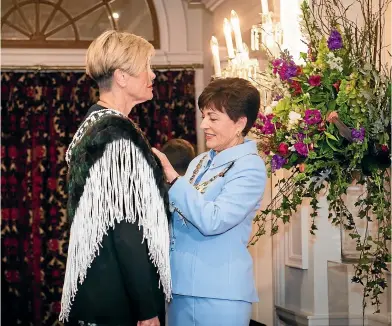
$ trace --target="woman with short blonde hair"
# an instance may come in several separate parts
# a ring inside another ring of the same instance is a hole
[[[86,60],[86,72],[90,77],[96,81],[100,89],[110,90],[112,75],[117,68],[133,76],[137,76],[150,65],[151,58],[155,53],[153,46],[143,38],[127,32],[120,32],[113,30],[105,32],[92,42],[87,51]]]
[[[152,99],[153,95],[152,87],[155,76],[150,66],[151,58],[154,53],[154,47],[142,38],[131,33],[114,31],[106,31],[90,44],[86,57],[86,73],[98,83],[100,94],[99,101],[91,107],[69,146],[66,157],[69,168],[68,195],[68,215],[71,227],[68,255],[61,305],[60,321],[70,319],[80,325],[157,326],[164,324],[165,308],[164,297],[171,298],[171,280],[169,256],[168,201],[161,165],[157,163],[148,143],[142,133],[127,116],[136,104]]]

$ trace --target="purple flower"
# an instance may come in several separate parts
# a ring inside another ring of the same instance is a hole
[[[294,147],[296,151],[297,151],[299,155],[304,156],[308,156],[308,149],[306,145],[302,142],[297,142],[299,143],[294,144]]]
[[[340,33],[335,29],[332,29],[331,33],[328,39],[328,48],[332,51],[337,50],[342,48],[343,44],[342,38]]]
[[[275,133],[275,126],[272,120],[274,116],[271,114],[270,114],[266,116],[261,113],[259,113],[258,117],[261,121],[262,122],[261,124],[257,124],[256,127],[260,132],[266,135],[270,135]]]
[[[352,137],[355,142],[363,142],[365,135],[365,129],[366,128],[362,127],[359,129],[352,129],[351,134]]]
[[[274,59],[272,62],[272,64],[274,68],[274,70],[277,69],[278,69],[278,68],[283,62],[283,60],[279,58],[280,59]],[[276,71],[273,72],[276,73]]]
[[[273,124],[269,121],[268,121],[264,124],[262,132],[266,135],[270,135],[275,133],[275,128],[274,124]]]
[[[273,101],[278,101],[284,97],[281,95],[276,95],[273,99]]]
[[[320,111],[318,110],[306,110],[305,112],[304,121],[309,125],[318,124],[322,120]]]
[[[298,133],[296,136],[298,141],[301,142],[305,139],[305,135],[302,133]]]
[[[297,67],[294,62],[295,61],[291,61],[285,66],[284,66],[280,74],[282,80],[290,80],[294,77],[297,76]]]
[[[280,156],[276,154],[272,157],[271,164],[271,171],[274,172],[277,170],[281,169],[286,162],[286,160],[285,158]]]
[[[294,77],[298,75],[298,68],[294,61],[293,61],[291,57],[289,57],[282,59],[283,58],[276,59],[272,61],[273,71],[274,74],[278,74],[281,80],[285,81],[289,81]]]

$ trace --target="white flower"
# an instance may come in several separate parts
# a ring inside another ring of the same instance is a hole
[[[270,105],[272,109],[273,108],[276,106],[277,106],[278,102],[279,101],[272,101]]]
[[[294,111],[290,111],[289,116],[288,128],[290,129],[294,126],[298,124],[301,119],[302,121],[302,118],[300,114]]]
[[[272,114],[273,110],[271,106],[267,106],[266,108],[265,106],[264,113],[265,115]]]
[[[300,121],[298,120],[302,120],[301,114],[298,113],[294,111],[290,111],[289,116],[289,123],[296,124]]]
[[[327,56],[330,58],[327,61],[327,63],[331,69],[335,70],[339,70],[337,71],[342,72],[343,69],[342,64],[343,61],[342,58],[338,57],[334,57],[333,55],[331,56]]]

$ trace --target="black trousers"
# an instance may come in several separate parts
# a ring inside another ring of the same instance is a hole
[[[137,322],[118,323],[114,322],[113,323],[109,322],[102,323],[98,322],[81,321],[81,320],[70,319],[70,321],[65,323],[65,326],[136,326]],[[160,326],[165,326],[165,316],[166,315],[162,314],[158,316],[160,322]]]

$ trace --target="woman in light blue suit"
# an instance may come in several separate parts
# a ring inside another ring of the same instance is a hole
[[[171,265],[173,288],[173,299],[169,306],[168,314],[169,326],[249,326],[252,303],[258,301],[254,283],[252,259],[247,249],[247,245],[251,232],[253,218],[260,205],[266,182],[266,172],[264,163],[259,156],[255,141],[244,138],[256,120],[260,103],[260,95],[256,88],[248,81],[238,78],[215,79],[205,88],[198,101],[203,117],[201,128],[205,131],[206,145],[210,150],[198,156],[191,162],[185,175],[180,177],[163,153],[153,149],[161,161],[168,181],[171,185],[169,197],[173,212],[171,228]]]

